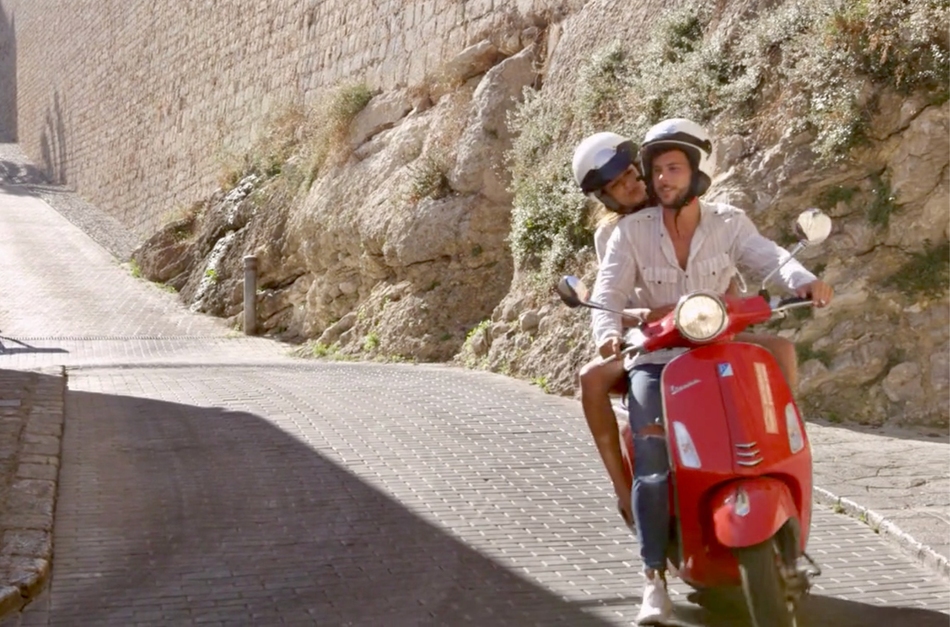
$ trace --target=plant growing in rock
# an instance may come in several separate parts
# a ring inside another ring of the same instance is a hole
[[[452,191],[446,175],[447,167],[445,157],[440,154],[426,154],[409,166],[410,173],[406,198],[407,202],[414,205],[427,198],[438,199],[446,196]]]
[[[816,359],[826,367],[830,366],[832,358],[831,354],[828,350],[822,349],[814,349],[811,344],[801,343],[795,344],[796,355],[798,362],[803,364],[809,360]]]
[[[816,206],[827,211],[832,209],[842,202],[848,205],[860,190],[856,187],[850,186],[842,186],[838,185],[827,189],[820,193],[814,202]]]
[[[355,117],[372,100],[373,92],[362,82],[346,82],[335,88],[326,99],[316,106],[310,116],[304,130],[304,145],[303,152],[306,156],[306,182],[308,187],[313,183],[329,157],[333,152],[338,151],[344,142],[350,124]]]
[[[872,197],[867,209],[867,217],[869,222],[874,225],[886,228],[889,223],[890,217],[897,209],[896,197],[892,190],[889,182],[886,176],[878,173],[871,174],[872,188]]]
[[[531,383],[539,388],[546,393],[550,393],[550,389],[547,376],[542,375],[532,378]]]
[[[143,276],[140,265],[134,258],[129,261],[129,268],[131,275],[135,278],[143,278]]]
[[[380,338],[376,332],[371,332],[365,336],[362,346],[363,351],[368,352],[372,351],[378,348],[380,344]]]
[[[924,251],[911,253],[908,261],[904,264],[890,277],[885,281],[885,285],[895,287],[905,295],[911,298],[917,298],[921,296],[932,298],[938,298],[947,294],[950,289],[950,242],[944,242],[933,245],[928,239]]]

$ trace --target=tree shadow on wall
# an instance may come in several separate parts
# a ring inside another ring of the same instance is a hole
[[[64,184],[68,182],[66,159],[67,152],[66,143],[66,130],[63,118],[63,108],[59,91],[55,90],[53,108],[47,111],[44,128],[40,138],[41,166],[48,180],[54,183]]]
[[[17,131],[18,127],[17,112],[17,71],[15,22],[12,15],[8,18],[5,9],[0,4],[0,142],[18,142]]]

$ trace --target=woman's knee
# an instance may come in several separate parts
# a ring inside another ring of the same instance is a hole
[[[608,394],[615,384],[620,380],[624,373],[622,365],[616,360],[608,362],[598,359],[589,362],[582,367],[579,375],[582,394]]]

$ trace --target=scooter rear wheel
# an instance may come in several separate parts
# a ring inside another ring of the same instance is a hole
[[[782,559],[775,537],[765,542],[751,547],[736,550],[735,554],[738,560],[744,596],[755,627],[798,627],[794,611],[794,603],[789,602],[781,572]]]

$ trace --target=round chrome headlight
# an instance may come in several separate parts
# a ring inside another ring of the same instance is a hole
[[[725,304],[715,295],[701,292],[688,295],[679,301],[674,316],[674,321],[677,328],[686,339],[696,342],[703,342],[712,340],[725,330],[727,322],[727,314]]]

